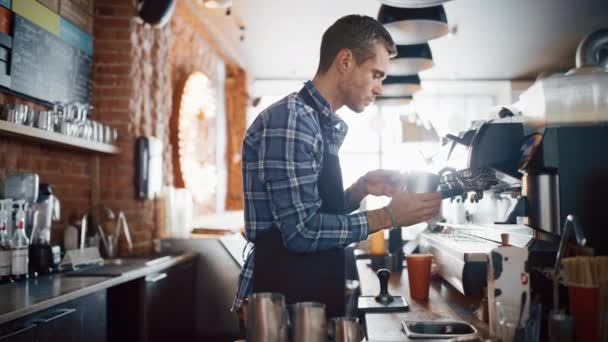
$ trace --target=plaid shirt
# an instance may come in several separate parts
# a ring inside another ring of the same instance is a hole
[[[346,123],[331,111],[329,104],[318,92],[311,81],[307,81],[304,87],[312,96],[321,112],[305,104],[302,98],[295,92],[272,105],[261,113],[246,132],[243,144],[242,165],[244,192],[244,206],[246,237],[248,241],[255,242],[256,236],[265,232],[274,224],[281,230],[284,245],[290,250],[296,252],[312,252],[344,247],[354,242],[366,239],[369,232],[367,214],[363,212],[346,215],[327,214],[318,212],[322,202],[317,190],[317,182],[323,163],[324,148],[328,147],[330,153],[337,155],[348,129]],[[239,285],[231,311],[237,311],[242,305],[245,298],[252,292],[253,284],[254,250],[247,258],[239,277]],[[352,211],[358,208],[347,208]]]

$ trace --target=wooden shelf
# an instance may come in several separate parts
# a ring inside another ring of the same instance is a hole
[[[41,142],[48,142],[52,144],[92,151],[109,154],[117,154],[120,152],[119,148],[114,145],[96,142],[83,139],[77,137],[73,137],[32,127],[1,120],[0,121],[0,134],[14,136],[25,139]]]

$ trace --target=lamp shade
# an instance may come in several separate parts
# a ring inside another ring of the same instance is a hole
[[[409,76],[387,76],[383,83],[382,92],[383,96],[408,96],[420,90],[420,79],[418,75],[411,75]]]
[[[431,50],[427,42],[423,44],[409,45],[397,45],[397,54],[395,58],[391,59],[387,73],[388,75],[399,76],[414,75],[423,70],[429,69],[434,65]]]
[[[419,8],[435,6],[439,5],[450,0],[379,0],[384,4],[395,7],[408,8]]]
[[[383,24],[392,37],[396,44],[419,44],[442,36],[448,33],[448,27],[446,14],[442,5],[423,8],[400,8],[382,4],[380,8],[378,16],[378,21]]]
[[[219,8],[227,8],[232,6],[232,0],[202,0],[203,5],[208,8],[218,9]]]
[[[375,99],[375,104],[379,106],[391,106],[408,105],[412,100],[412,96],[380,96]]]
[[[173,13],[175,6],[176,0],[138,0],[137,3],[138,14],[142,21],[151,25],[155,28],[161,28],[167,24]]]

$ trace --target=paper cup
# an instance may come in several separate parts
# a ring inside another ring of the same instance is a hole
[[[432,254],[411,254],[406,257],[407,264],[410,293],[411,298],[419,300],[428,300],[429,296],[430,281],[432,258]]]

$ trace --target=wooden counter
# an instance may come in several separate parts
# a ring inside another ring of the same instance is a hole
[[[480,302],[480,298],[467,298],[448,283],[439,278],[432,280],[428,301],[419,301],[412,299],[409,295],[409,286],[407,268],[401,272],[391,274],[388,288],[390,295],[402,295],[409,304],[409,311],[397,313],[380,313],[366,314],[365,319],[369,341],[409,341],[401,327],[401,321],[406,320],[452,320],[465,321],[475,326],[483,336],[487,336],[489,331],[488,325],[476,319],[473,313],[477,308]],[[377,295],[379,291],[379,282],[375,273],[369,265],[370,259],[357,260],[357,269],[359,276],[362,295]]]

